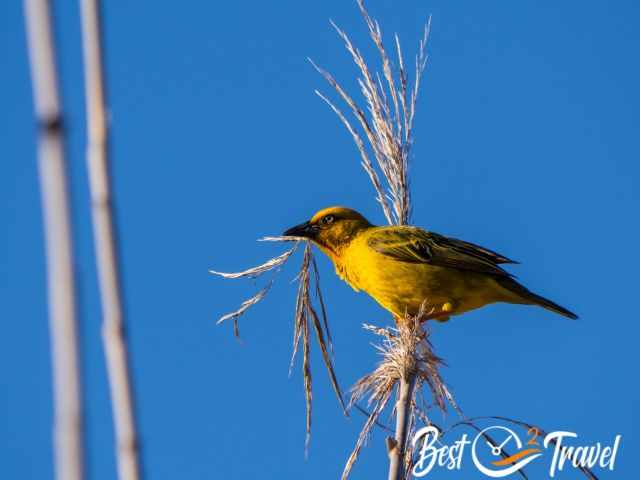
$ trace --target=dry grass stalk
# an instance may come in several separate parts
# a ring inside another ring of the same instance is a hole
[[[396,34],[395,45],[397,60],[397,81],[392,69],[392,63],[383,43],[381,30],[378,23],[370,17],[362,0],[356,0],[381,60],[384,81],[379,74],[373,74],[360,51],[353,44],[347,34],[332,22],[361,74],[358,83],[367,105],[365,112],[330,73],[309,60],[316,69],[336,91],[352,112],[361,128],[362,134],[354,127],[344,114],[328,97],[316,90],[316,94],[330,106],[350,133],[360,153],[363,166],[376,192],[376,197],[389,224],[408,224],[411,211],[411,201],[408,176],[410,152],[413,141],[413,125],[420,82],[426,63],[426,45],[430,27],[430,18],[426,25],[415,62],[415,76],[410,87],[399,40]],[[367,395],[373,407],[344,469],[343,479],[347,478],[372,427],[378,423],[378,418],[395,390],[397,394],[395,409],[396,415],[395,439],[387,438],[390,461],[389,480],[405,479],[413,464],[411,447],[407,439],[411,437],[418,419],[428,425],[433,425],[425,411],[434,406],[443,411],[448,403],[464,419],[464,415],[439,374],[439,367],[444,362],[434,354],[426,333],[415,319],[407,318],[395,330],[365,325],[366,329],[384,338],[383,345],[377,348],[384,357],[375,371],[358,381],[352,391],[350,406]],[[434,402],[426,408],[419,406],[418,397],[426,383]],[[470,418],[455,425],[464,424],[481,431]],[[588,478],[595,479],[592,471],[581,469]],[[494,440],[484,433],[488,442],[495,445]],[[528,427],[527,423],[504,419]],[[369,149],[364,145],[363,136],[367,139]],[[526,479],[526,474],[520,470],[519,475]],[[370,152],[374,155],[375,165],[371,160]],[[509,457],[505,451],[503,457]]]
[[[82,420],[75,303],[75,281],[73,267],[73,253],[70,220],[71,216],[67,189],[62,117],[61,113],[49,3],[45,0],[24,0],[24,7],[35,107],[38,124],[38,161],[42,200],[46,249],[48,296],[53,378],[54,438],[54,461],[56,478],[63,480],[80,480],[83,476],[83,453]]]
[[[393,469],[394,473],[403,470],[402,466],[406,463],[410,464],[411,452],[405,453],[408,439],[415,423],[414,417],[415,409],[406,408],[401,411],[400,406],[417,404],[417,396],[425,384],[429,387],[435,404],[442,409],[452,398],[439,372],[439,366],[443,364],[442,360],[433,354],[428,335],[418,320],[409,316],[395,328],[381,328],[365,324],[363,328],[383,338],[382,345],[375,345],[382,358],[376,369],[359,380],[352,389],[350,406],[367,396],[369,405],[373,405],[373,409],[361,432],[354,449],[348,460],[343,473],[343,479],[347,478],[369,433],[394,391],[397,393],[395,438],[387,440],[391,463],[398,463]]]
[[[119,270],[118,252],[112,208],[112,196],[110,187],[108,149],[108,128],[106,119],[99,8],[98,0],[80,0],[87,117],[87,163],[90,181],[91,209],[103,319],[102,334],[113,410],[118,472],[120,480],[135,480],[139,478],[138,444],[134,416],[133,397],[130,381],[127,349],[123,331],[124,315]]]
[[[376,197],[389,224],[407,225],[411,212],[411,201],[408,175],[410,152],[413,141],[413,125],[420,82],[426,63],[426,44],[430,27],[430,19],[426,24],[415,63],[415,75],[412,88],[409,83],[399,40],[395,35],[395,47],[397,58],[397,78],[392,71],[392,63],[382,40],[382,33],[378,23],[370,17],[362,0],[357,0],[358,6],[381,59],[383,80],[379,74],[374,75],[360,52],[353,44],[347,34],[332,22],[361,74],[358,83],[367,105],[367,114],[335,79],[332,75],[310,60],[312,64],[336,91],[351,110],[367,140],[376,163],[375,167],[360,134],[337,106],[322,93],[315,91],[334,111],[350,133],[360,153],[363,166],[376,191]],[[408,319],[400,323],[394,336],[385,335],[384,360],[372,374],[365,377],[355,385],[354,396],[357,400],[367,391],[375,406],[364,427],[345,468],[343,478],[347,477],[370,429],[376,422],[382,406],[387,404],[393,389],[397,386],[395,439],[388,440],[390,465],[389,480],[404,479],[406,464],[410,462],[411,453],[404,455],[408,436],[414,424],[413,406],[415,394],[424,382],[428,385],[438,406],[444,410],[446,401],[456,404],[438,373],[439,359],[435,356],[417,320]]]
[[[294,246],[282,254],[269,260],[262,264],[240,272],[229,273],[210,270],[210,273],[229,279],[246,278],[256,278],[271,270],[277,273],[295,251],[301,241],[305,240],[305,246],[301,268],[297,276],[298,286],[294,319],[294,325],[292,355],[289,369],[290,374],[301,342],[303,355],[302,362],[302,369],[305,393],[306,412],[306,423],[305,452],[307,452],[311,433],[312,403],[312,380],[310,362],[310,332],[313,328],[334,391],[345,414],[348,415],[342,392],[337,379],[332,359],[333,348],[326,309],[320,286],[320,279],[318,269],[312,253],[311,245],[304,239],[293,237],[264,237],[263,241],[289,242],[294,241]],[[273,277],[268,284],[255,295],[243,302],[238,309],[223,316],[218,320],[218,324],[228,320],[234,320],[234,332],[238,337],[238,318],[244,314],[249,308],[263,299],[273,284]],[[313,304],[312,295],[314,290],[320,307],[320,316]]]

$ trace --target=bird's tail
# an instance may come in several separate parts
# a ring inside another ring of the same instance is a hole
[[[565,308],[552,301],[530,291],[512,278],[506,277],[502,277],[498,279],[498,283],[509,291],[513,295],[514,293],[518,300],[510,300],[514,303],[532,304],[537,305],[571,319],[578,319],[577,315]]]

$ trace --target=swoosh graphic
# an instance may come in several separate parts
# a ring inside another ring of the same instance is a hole
[[[526,449],[519,452],[515,454],[501,460],[492,462],[493,465],[498,466],[503,466],[511,464],[516,462],[520,459],[528,455],[542,451],[540,449],[530,448],[531,449]]]

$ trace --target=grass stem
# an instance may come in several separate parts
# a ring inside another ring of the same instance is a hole
[[[81,480],[83,476],[82,413],[76,318],[76,294],[71,227],[71,216],[66,175],[66,164],[64,148],[64,125],[61,110],[49,2],[45,0],[24,0],[24,6],[27,36],[35,107],[38,125],[38,161],[45,239],[47,270],[47,282],[53,379],[54,439],[54,463],[55,475],[58,480]]]
[[[106,359],[114,421],[118,475],[120,480],[139,480],[138,444],[134,418],[133,399],[126,342],[123,331],[124,313],[119,268],[116,229],[113,214],[109,172],[108,147],[108,124],[105,111],[105,99],[103,75],[99,9],[98,0],[80,0],[84,62],[87,120],[87,161],[90,181],[91,211],[103,318],[102,335]]]

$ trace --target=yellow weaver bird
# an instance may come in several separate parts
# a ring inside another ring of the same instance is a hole
[[[426,311],[421,320],[436,319],[444,322],[450,317],[497,302],[532,305],[537,305],[572,319],[578,318],[575,314],[551,301],[533,293],[516,281],[500,264],[517,263],[499,254],[471,243],[447,237],[412,226],[374,226],[355,210],[342,207],[332,207],[319,211],[308,221],[284,232],[285,236],[305,237],[315,243],[332,261],[339,276],[357,291],[363,290],[400,320],[407,314],[414,316]]]

